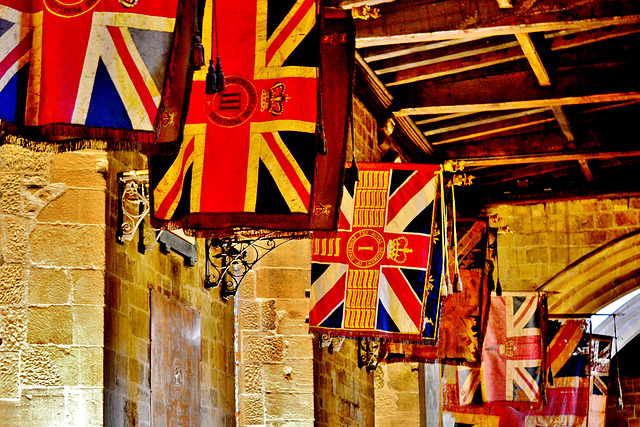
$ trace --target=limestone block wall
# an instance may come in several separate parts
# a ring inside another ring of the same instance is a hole
[[[327,349],[319,349],[318,339],[314,339],[315,399],[316,426],[360,426],[364,427],[376,425],[375,420],[374,406],[378,404],[378,396],[374,394],[373,381],[374,373],[358,367],[358,344],[356,340],[346,339],[339,350],[335,350],[330,355]]]
[[[154,290],[199,312],[201,325],[200,386],[201,417],[196,424],[202,426],[235,426],[235,391],[233,331],[234,325],[233,300],[226,302],[222,301],[217,290],[204,291],[204,241],[198,238],[198,260],[195,267],[186,267],[182,256],[172,252],[165,254],[161,253],[158,245],[144,255],[138,251],[138,236],[123,245],[116,243],[118,196],[117,172],[148,168],[145,157],[136,153],[110,152],[108,156],[109,165],[108,188],[108,211],[106,237],[106,266],[105,367],[105,393],[104,414],[106,426],[150,426],[151,377],[150,354],[150,291]]]
[[[499,225],[509,225],[510,234],[498,235],[498,249],[500,280],[504,290],[532,290],[543,284],[570,264],[603,245],[640,227],[640,197],[618,197],[616,198],[591,198],[530,204],[510,205],[496,205],[487,209],[487,215],[498,214],[502,219]]]
[[[303,425],[312,426],[314,418],[314,398],[312,337],[308,331],[308,325],[305,321],[310,306],[304,292],[310,287],[311,240],[307,239],[290,241],[269,253],[257,264],[240,285],[239,293],[240,349],[240,425],[247,426]]]
[[[375,417],[375,425],[379,427],[411,427],[420,425],[420,403],[418,363],[395,363],[393,364],[380,364],[374,373],[374,382],[376,398]]]
[[[15,146],[0,146],[0,425],[23,426],[102,425],[104,276],[105,272],[105,198],[107,163],[105,152],[92,151],[58,154],[35,153]]]

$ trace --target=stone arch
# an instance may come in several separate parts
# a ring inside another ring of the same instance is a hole
[[[617,337],[617,344],[612,347],[612,356],[635,338],[640,332],[640,298],[640,294],[636,296],[617,309],[614,316],[607,317],[598,327],[594,329],[594,333],[604,335]]]
[[[582,257],[559,273],[544,284],[537,290],[549,292],[549,314],[594,313],[608,304],[640,286],[640,230],[636,230],[609,243]]]

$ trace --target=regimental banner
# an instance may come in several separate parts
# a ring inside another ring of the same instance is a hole
[[[360,163],[360,180],[351,188],[344,188],[337,233],[314,233],[312,259],[312,280],[310,304],[310,331],[338,336],[356,336],[386,338],[394,340],[422,341],[426,323],[435,321],[426,318],[425,313],[438,313],[437,307],[433,310],[427,307],[430,295],[434,294],[436,304],[439,304],[439,290],[428,282],[434,208],[437,191],[437,165]]]
[[[193,30],[193,14],[195,6],[179,0],[130,1],[126,0],[0,0],[0,128],[32,140],[59,142],[72,138],[100,138],[123,144],[155,143],[163,126],[179,127],[180,118],[171,116],[166,109],[167,82],[171,81],[185,91],[186,71],[167,66],[175,57],[178,41],[173,37],[179,7],[183,16],[189,16],[189,24],[181,31]],[[183,93],[175,93],[180,103]],[[180,105],[173,110],[181,110]]]
[[[480,361],[483,327],[486,322],[485,316],[488,307],[489,293],[481,270],[474,269],[470,270],[460,268],[460,278],[463,284],[463,291],[454,293],[444,298],[440,306],[437,325],[437,343],[431,343],[428,339],[419,344],[409,343],[396,343],[388,341],[381,344],[379,359],[381,363],[401,363],[410,362],[433,363],[437,361],[444,364],[463,364],[478,365]]]
[[[518,401],[539,402],[541,395],[543,347],[541,328],[542,316],[541,306],[543,299],[541,295],[530,293],[506,293],[501,296],[492,296],[486,335],[484,339],[482,356],[483,382],[483,393],[485,402],[506,401]]]
[[[150,161],[153,204],[152,217],[154,225],[161,227],[178,225],[202,235],[223,236],[244,228],[290,231],[309,230],[335,230],[342,183],[348,112],[350,112],[351,76],[355,45],[352,23],[344,12],[325,17],[322,35],[316,22],[319,7],[314,0],[284,2],[273,0],[258,0],[249,2],[217,2],[216,9],[219,56],[226,76],[226,87],[222,93],[205,94],[206,70],[195,74],[181,149],[177,155],[169,157],[153,156]],[[319,137],[323,128],[328,154],[321,154],[323,142]],[[205,30],[202,44],[211,45],[211,33]],[[319,103],[319,89],[324,103]]]
[[[592,341],[587,331],[587,322],[583,319],[550,320],[547,325],[547,354],[549,358],[549,375],[545,388],[545,399],[536,404],[524,401],[483,403],[481,392],[469,393],[476,382],[466,380],[474,377],[461,374],[464,368],[453,366],[446,366],[443,370],[443,410],[454,418],[456,423],[478,426],[513,427],[541,427],[564,426],[571,427],[604,426],[604,413],[600,414],[601,406],[593,407],[593,397],[599,393],[589,388],[598,382],[597,377],[599,371],[606,372],[608,367],[606,352],[607,338],[601,337]],[[598,367],[598,360],[602,360],[603,364]]]

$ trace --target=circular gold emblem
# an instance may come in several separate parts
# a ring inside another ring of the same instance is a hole
[[[225,78],[225,88],[223,92],[210,95],[205,95],[205,111],[208,118],[211,122],[223,127],[235,127],[244,123],[250,119],[256,108],[258,99],[256,90],[252,82],[240,76],[229,76]]]
[[[44,0],[44,4],[48,11],[55,15],[68,18],[79,16],[93,9],[101,0]]]
[[[383,238],[381,234],[374,230],[368,229],[364,229],[356,232],[350,237],[347,243],[347,257],[352,264],[359,268],[368,268],[375,265],[383,258],[386,246]]]

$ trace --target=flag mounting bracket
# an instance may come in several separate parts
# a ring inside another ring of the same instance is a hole
[[[118,243],[124,244],[124,242],[133,240],[136,231],[150,210],[149,185],[149,179],[148,170],[135,170],[118,174],[119,207],[118,214],[118,225],[116,239]]]
[[[221,297],[225,301],[236,294],[240,284],[250,270],[267,254],[291,240],[291,239],[274,238],[275,232],[253,239],[237,236],[219,239],[215,238],[205,240],[206,257],[205,264],[205,279],[204,286],[206,290],[214,287],[221,287]]]

